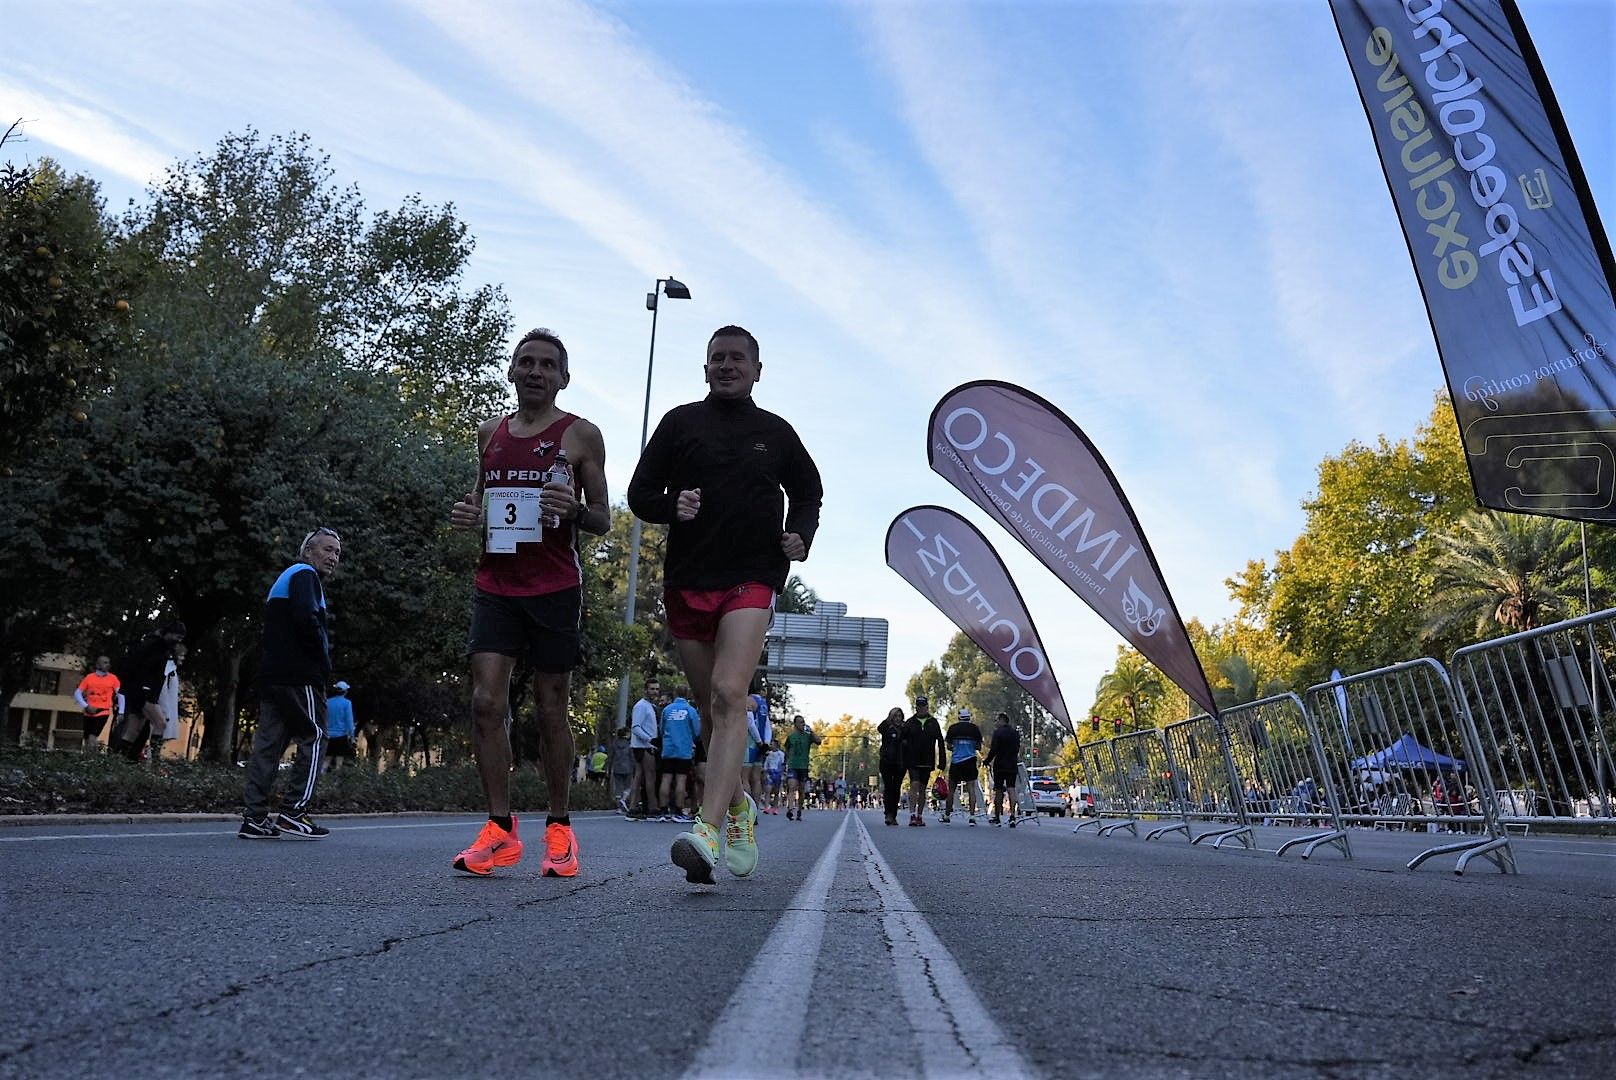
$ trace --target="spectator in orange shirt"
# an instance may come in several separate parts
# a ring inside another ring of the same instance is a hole
[[[110,672],[111,660],[107,655],[96,657],[94,670],[83,677],[74,694],[75,700],[83,710],[83,750],[99,749],[101,732],[110,716],[122,714],[124,707],[119,678]]]

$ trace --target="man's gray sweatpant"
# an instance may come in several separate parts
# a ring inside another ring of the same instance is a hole
[[[245,816],[254,820],[262,819],[269,812],[269,800],[279,769],[280,762],[289,744],[296,742],[297,750],[289,778],[290,783],[281,802],[280,812],[295,815],[302,812],[312,800],[323,753],[326,701],[323,687],[271,685],[261,688],[260,712],[251,757],[248,763],[245,797]]]

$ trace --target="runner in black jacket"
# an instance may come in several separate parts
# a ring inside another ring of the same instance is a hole
[[[725,326],[708,343],[705,376],[710,392],[704,400],[676,408],[664,417],[646,447],[628,489],[628,506],[644,522],[669,525],[664,584],[667,619],[700,714],[712,722],[702,726],[708,754],[704,803],[692,830],[677,837],[671,855],[690,881],[711,884],[720,851],[719,820],[724,818],[727,867],[738,876],[750,875],[756,865],[755,806],[740,788],[747,739],[746,712],[748,690],[772,617],[775,595],[784,587],[791,561],[806,559],[818,522],[823,487],[816,467],[789,422],[756,406],[750,394],[761,373],[757,341],[741,327]]]

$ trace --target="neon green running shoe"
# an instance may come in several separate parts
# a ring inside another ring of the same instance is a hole
[[[755,834],[757,811],[755,803],[750,795],[743,793],[743,801],[738,812],[732,807],[725,815],[725,859],[728,868],[733,875],[743,877],[750,875],[756,868],[758,861],[758,851]]]
[[[719,833],[717,828],[702,821],[698,816],[691,831],[678,834],[671,848],[671,858],[673,863],[685,871],[688,882],[712,885],[715,881],[713,871],[719,859]]]

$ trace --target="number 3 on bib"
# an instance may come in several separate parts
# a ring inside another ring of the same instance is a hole
[[[484,491],[485,547],[489,553],[515,553],[518,543],[535,543],[542,540],[542,528],[540,518],[540,501],[541,489],[529,487],[489,488]]]

